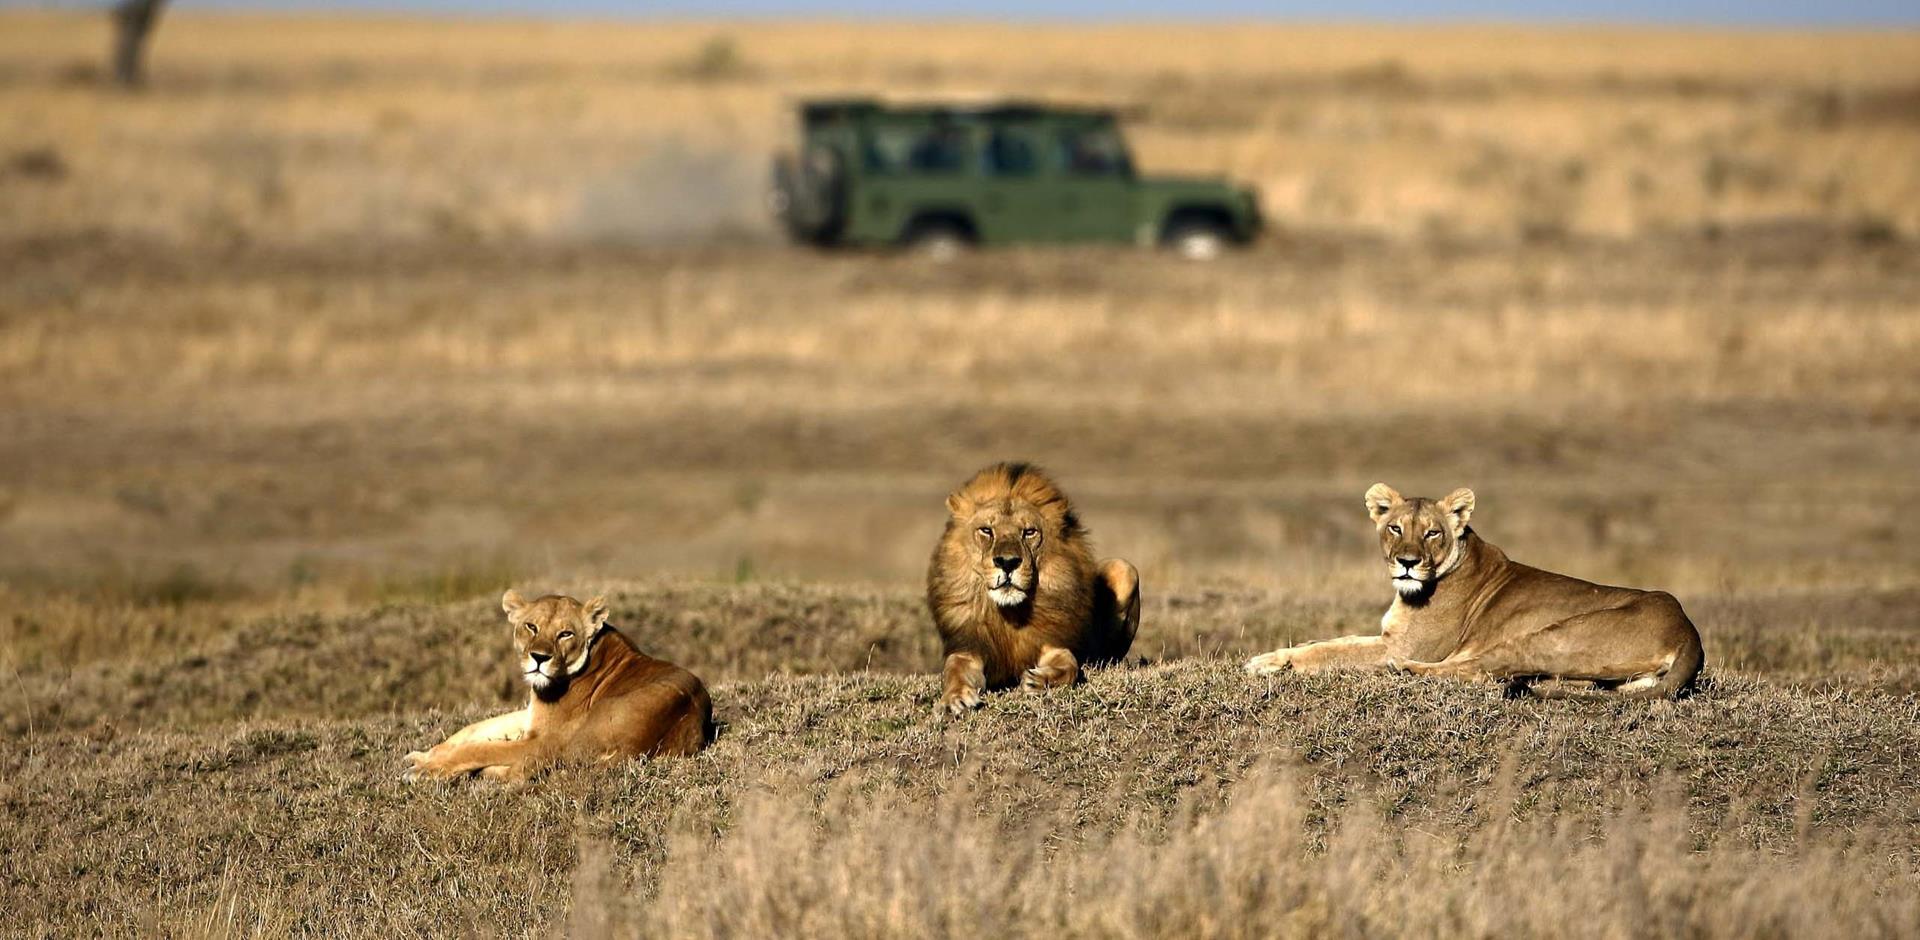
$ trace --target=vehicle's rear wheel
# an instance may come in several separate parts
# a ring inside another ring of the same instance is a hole
[[[1217,259],[1225,253],[1231,244],[1230,234],[1219,223],[1205,219],[1189,219],[1176,222],[1169,228],[1164,243],[1167,248],[1180,258],[1193,261],[1209,261]]]
[[[973,247],[972,233],[958,223],[943,219],[929,219],[914,223],[901,239],[901,245],[907,252],[935,261],[948,261],[958,257]]]

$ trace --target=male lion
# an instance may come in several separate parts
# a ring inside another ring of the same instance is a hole
[[[1030,691],[1071,685],[1079,678],[1081,665],[1117,661],[1128,651],[1139,624],[1139,575],[1132,564],[1115,558],[1095,564],[1086,533],[1067,498],[1041,470],[1024,463],[1001,463],[984,469],[946,499],[950,517],[931,560],[928,575],[928,605],[943,642],[945,657],[942,705],[953,716],[981,704],[983,690],[1019,684]]]
[[[1277,650],[1249,660],[1247,672],[1269,676],[1288,669],[1306,671],[1383,666],[1420,675],[1504,679],[1514,695],[1541,679],[1588,681],[1597,689],[1648,698],[1679,695],[1689,690],[1704,661],[1700,636],[1674,597],[1663,592],[1604,586],[1515,563],[1468,526],[1476,502],[1472,491],[1460,488],[1442,500],[1406,499],[1386,484],[1375,484],[1364,495],[1396,593],[1378,636],[1351,636]]]
[[[501,598],[524,668],[523,677],[532,690],[528,709],[474,723],[428,751],[407,754],[412,768],[407,776],[448,778],[476,772],[493,779],[521,782],[558,762],[628,759],[645,755],[692,755],[706,746],[711,728],[711,703],[704,685],[690,671],[640,653],[626,637],[607,623],[608,607],[602,596],[582,604],[568,596],[549,595],[530,601],[509,589]]]

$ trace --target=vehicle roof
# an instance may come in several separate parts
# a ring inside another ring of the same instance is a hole
[[[800,114],[809,123],[840,117],[857,119],[868,118],[900,118],[921,119],[942,116],[962,116],[1001,120],[1043,118],[1075,118],[1085,120],[1110,120],[1117,117],[1120,110],[1112,107],[1065,104],[1018,99],[890,101],[874,98],[841,98],[837,99],[811,99],[799,103]]]

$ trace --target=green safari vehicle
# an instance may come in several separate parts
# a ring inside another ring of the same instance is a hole
[[[1261,226],[1256,192],[1220,179],[1137,176],[1114,111],[1013,102],[984,105],[888,105],[871,99],[810,101],[799,106],[801,141],[797,152],[776,157],[770,205],[785,229],[799,242],[821,246],[904,246],[942,257],[975,246],[1051,243],[1103,243],[1163,246],[1191,259],[1208,259],[1254,238]]]

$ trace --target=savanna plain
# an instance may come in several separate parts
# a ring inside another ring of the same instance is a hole
[[[598,23],[168,14],[140,93],[103,84],[104,20],[15,10],[0,20],[0,933],[23,936],[1251,936],[1903,937],[1920,931],[1920,564],[1911,517],[1920,486],[1920,35],[1478,28]],[[999,252],[939,265],[885,254],[831,255],[782,246],[758,211],[763,170],[800,95],[878,92],[1124,102],[1143,168],[1228,174],[1260,186],[1273,230],[1253,248],[1206,266],[1121,249]],[[1378,675],[1245,677],[1240,662],[1287,642],[1373,630],[1390,596],[1359,496],[1375,480],[1429,496],[1473,486],[1476,530],[1519,560],[1600,581],[1671,590],[1702,630],[1709,664],[1696,694],[1671,703],[1505,700],[1497,687]],[[963,720],[936,719],[938,645],[919,593],[949,487],[997,459],[1039,461],[1074,495],[1100,549],[1140,566],[1147,605],[1132,659],[1065,691],[999,694]],[[521,701],[497,598],[505,587],[610,595],[614,622],[645,650],[693,669],[713,688],[720,734],[701,757],[555,772],[528,789],[401,783],[402,754]]]

